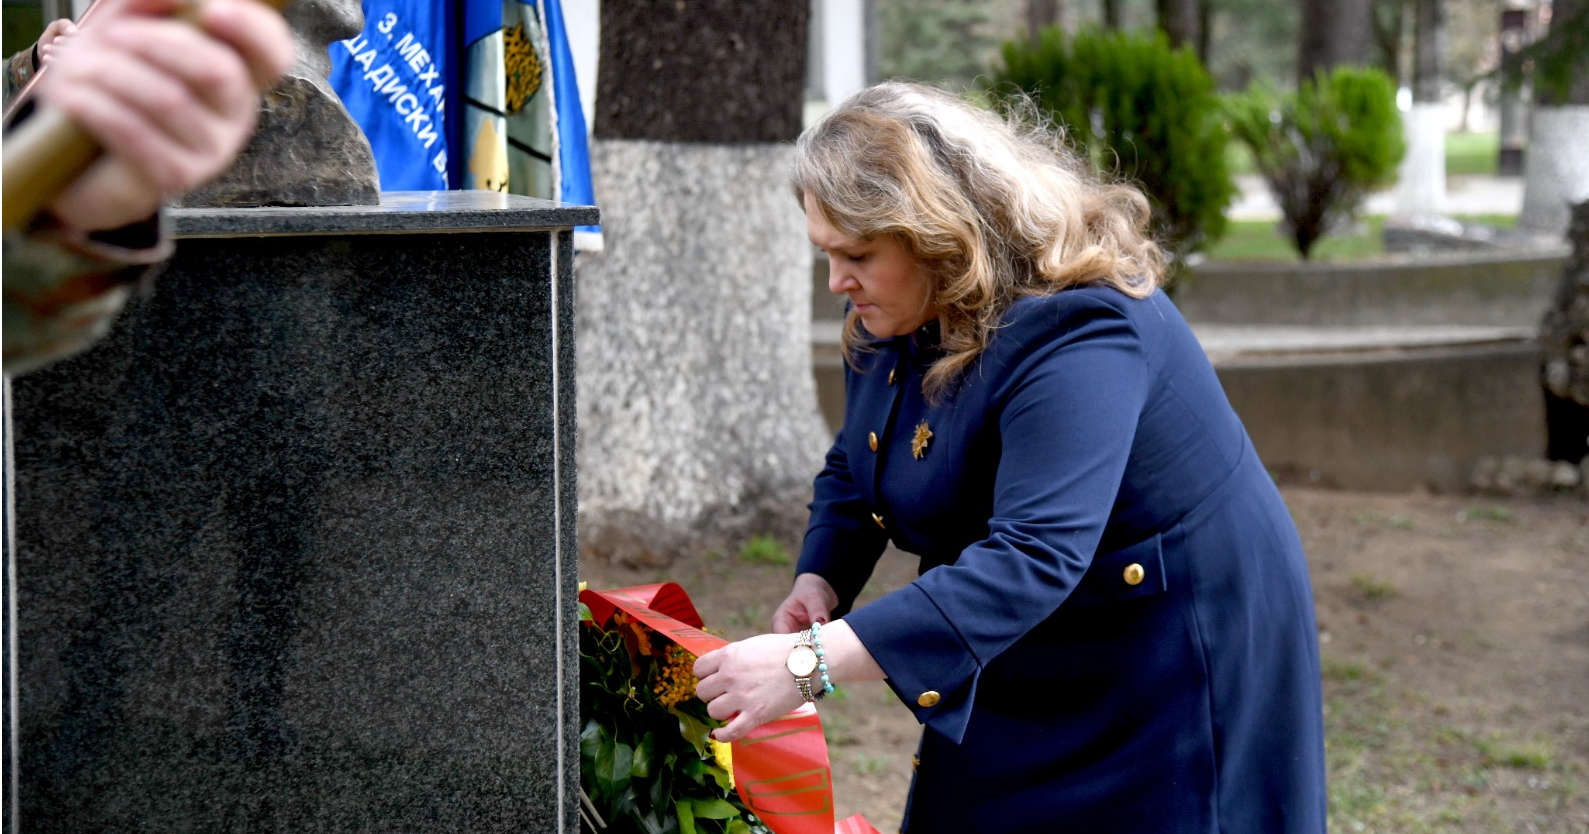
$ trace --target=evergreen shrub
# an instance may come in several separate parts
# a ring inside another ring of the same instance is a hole
[[[1225,156],[1228,136],[1212,78],[1189,48],[1171,49],[1163,34],[1092,29],[1070,36],[1057,26],[1043,31],[1038,42],[1012,41],[1002,47],[1003,65],[992,73],[988,89],[995,100],[1027,99],[1065,131],[1067,141],[1101,171],[1134,181],[1152,203],[1154,236],[1171,256],[1173,268],[1220,237],[1225,230],[1225,209],[1236,192]]]
[[[1354,218],[1371,188],[1391,182],[1405,150],[1401,119],[1396,106],[1394,82],[1380,69],[1341,67],[1303,82],[1295,93],[1282,94],[1262,82],[1227,100],[1226,107],[1232,133],[1250,149],[1255,165],[1279,204],[1286,232],[1304,260],[1317,240]]]

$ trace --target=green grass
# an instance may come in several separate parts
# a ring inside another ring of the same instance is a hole
[[[1378,525],[1388,526],[1396,529],[1409,530],[1414,529],[1416,525],[1412,518],[1399,514],[1387,515],[1377,512],[1364,512],[1353,516],[1353,522],[1361,526]]]
[[[1453,132],[1446,135],[1446,176],[1488,175],[1493,176],[1497,174],[1499,141],[1497,132]],[[1250,150],[1243,143],[1232,141],[1227,144],[1226,157],[1228,169],[1232,175],[1256,174]]]
[[[740,551],[738,556],[742,561],[753,564],[787,565],[791,560],[789,555],[782,545],[775,539],[769,536],[761,535],[755,535],[747,542]]]
[[[1394,670],[1373,669],[1367,657],[1326,651],[1321,655],[1331,830],[1377,832],[1384,834],[1471,834],[1510,831],[1564,832],[1578,828],[1559,827],[1561,812],[1581,813],[1583,806],[1583,762],[1538,729],[1496,727],[1491,717],[1465,704],[1441,702],[1403,682]]]
[[[1209,260],[1290,261],[1299,260],[1292,243],[1281,232],[1276,220],[1243,220],[1228,222],[1225,236],[1205,252]],[[1383,254],[1382,232],[1385,220],[1384,216],[1368,216],[1341,234],[1328,236],[1316,243],[1312,252],[1312,260],[1355,260]]]
[[[1261,261],[1300,261],[1288,237],[1282,235],[1278,222],[1270,220],[1233,220],[1227,223],[1225,236],[1209,248],[1204,255],[1210,260]],[[1384,256],[1382,235],[1386,217],[1382,215],[1364,216],[1349,229],[1341,233],[1327,236],[1315,244],[1311,259],[1317,261],[1349,261]],[[1508,214],[1457,215],[1458,220],[1483,223],[1503,228],[1515,226],[1517,216]]]
[[[1393,584],[1368,576],[1359,574],[1351,577],[1350,581],[1354,589],[1365,602],[1377,602],[1394,597],[1399,593]]]
[[[893,765],[892,757],[886,754],[870,755],[859,753],[853,759],[855,771],[866,776],[885,772],[891,769]]]
[[[1343,660],[1330,656],[1326,656],[1321,659],[1321,672],[1324,680],[1338,683],[1352,681],[1360,681],[1375,674],[1361,663],[1354,661]]]
[[[1493,521],[1510,523],[1515,520],[1513,514],[1505,507],[1494,505],[1474,505],[1457,512],[1457,519],[1464,522],[1472,520]]]
[[[1520,741],[1489,738],[1475,740],[1474,745],[1488,763],[1516,769],[1543,771],[1549,768],[1554,758],[1554,746],[1547,740],[1539,739]]]
[[[1481,175],[1494,176],[1497,171],[1499,142],[1497,133],[1455,132],[1446,135],[1446,176]]]

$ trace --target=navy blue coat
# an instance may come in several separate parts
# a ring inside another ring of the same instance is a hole
[[[984,352],[943,400],[929,404],[922,391],[923,373],[937,356],[934,324],[910,336],[878,341],[846,374],[846,420],[818,478],[799,570],[823,575],[838,591],[844,613],[866,581],[888,540],[922,559],[918,580],[844,616],[924,728],[904,832],[1210,832],[1263,834],[1324,832],[1326,803],[1319,662],[1311,590],[1302,549],[1291,518],[1190,329],[1164,293],[1138,301],[1108,287],[1087,286],[1015,302]]]

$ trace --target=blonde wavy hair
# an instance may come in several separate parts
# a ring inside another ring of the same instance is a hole
[[[923,384],[929,398],[937,399],[985,349],[1008,307],[1020,296],[1049,294],[1088,282],[1104,282],[1137,299],[1151,294],[1163,278],[1164,254],[1148,235],[1149,203],[1135,187],[1103,182],[1064,144],[1062,136],[1031,116],[1034,109],[1019,102],[1003,114],[985,110],[936,88],[892,81],[860,91],[801,134],[796,145],[792,188],[803,206],[808,195],[834,229],[861,240],[893,235],[923,267],[932,284],[929,303],[938,309],[944,355],[932,364]],[[853,310],[844,322],[843,343],[848,361],[867,345]]]

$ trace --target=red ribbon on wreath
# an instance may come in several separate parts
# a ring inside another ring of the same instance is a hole
[[[734,783],[744,803],[776,834],[880,834],[859,813],[835,824],[830,761],[819,716],[812,704],[806,704],[791,713],[762,725],[731,745]],[[605,625],[619,609],[697,657],[727,644],[726,640],[702,631],[703,622],[686,593],[677,583],[669,582],[607,590],[581,590],[580,597],[598,625]]]

